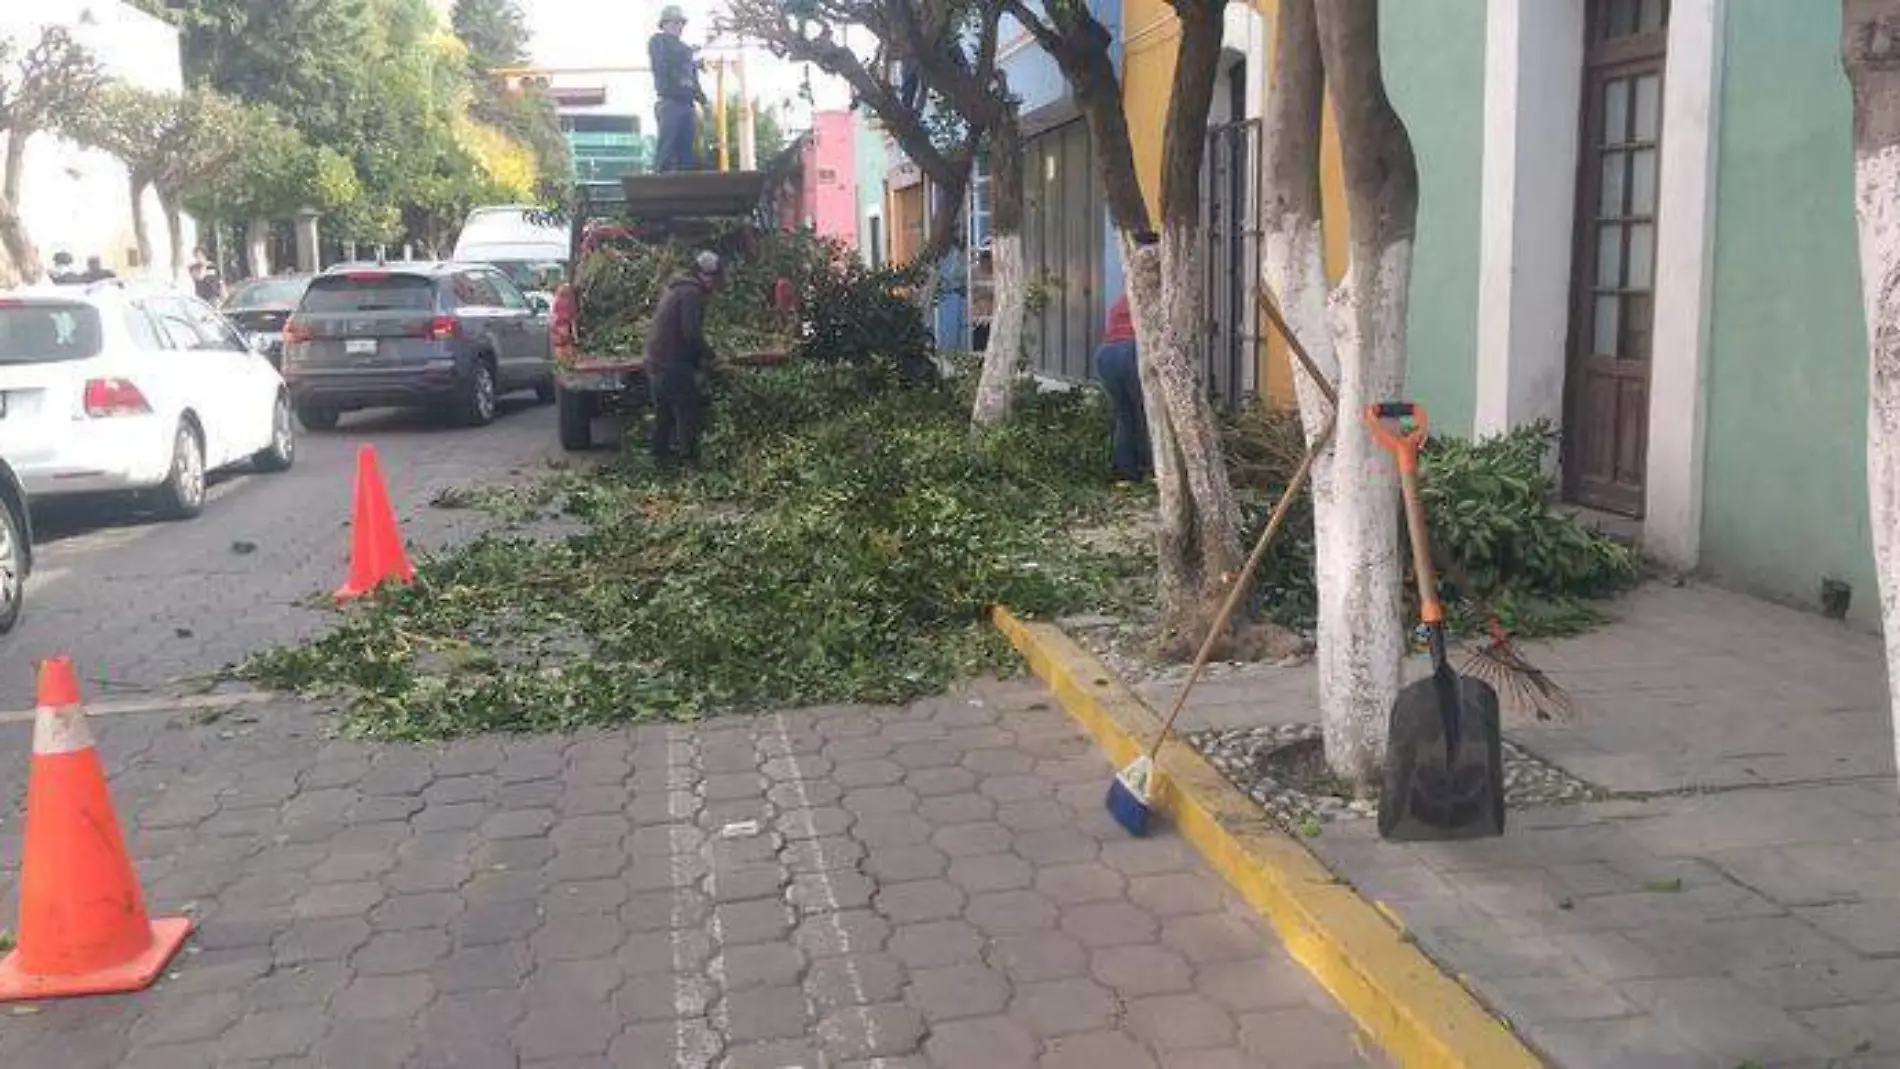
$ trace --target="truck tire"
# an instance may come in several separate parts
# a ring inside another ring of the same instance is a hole
[[[557,383],[555,388],[560,442],[564,450],[571,452],[584,452],[593,447],[592,422],[597,408],[595,396],[590,393],[565,389]]]

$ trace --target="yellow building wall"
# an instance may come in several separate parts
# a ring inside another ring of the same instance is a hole
[[[1123,94],[1138,179],[1150,212],[1158,214],[1164,130],[1179,38],[1178,22],[1167,0],[1124,0],[1122,15],[1124,45]],[[1337,281],[1344,269],[1347,255],[1347,223],[1343,178],[1331,106],[1323,114],[1321,172],[1326,269],[1330,281]],[[1266,340],[1258,359],[1257,377],[1265,402],[1279,407],[1295,404],[1290,353],[1263,313],[1258,332]],[[1270,27],[1277,11],[1277,0],[1253,0]]]

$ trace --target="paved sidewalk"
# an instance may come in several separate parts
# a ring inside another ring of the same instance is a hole
[[[155,989],[139,995],[51,1004],[23,1017],[0,1012],[0,1067],[26,1069],[256,1066],[355,1069],[507,1066],[954,1067],[1319,1067],[1363,1064],[1352,1025],[1176,838],[1129,839],[1101,811],[1106,764],[1034,684],[995,683],[902,709],[830,709],[565,737],[475,738],[437,749],[328,740],[322,717],[290,703],[244,711],[207,724],[161,715],[99,718],[103,749],[154,912],[191,911],[201,922],[190,948]],[[0,903],[10,918],[19,844],[20,775],[0,775]],[[0,726],[0,768],[25,769],[28,730]]]
[[[1470,985],[1556,1063],[1570,1067],[1855,1067],[1900,1065],[1900,823],[1879,640],[1813,616],[1709,588],[1644,587],[1614,606],[1617,622],[1591,635],[1528,649],[1528,656],[1574,692],[1583,712],[1576,726],[1507,726],[1507,734],[1541,756],[1616,793],[1608,802],[1516,810],[1503,840],[1412,847],[1382,843],[1369,823],[1328,825],[1313,848],[1366,895],[1393,908],[1427,951]],[[1197,696],[1193,727],[1312,719],[1310,669],[1224,677]],[[1151,703],[1172,697],[1166,685],[1143,688]]]

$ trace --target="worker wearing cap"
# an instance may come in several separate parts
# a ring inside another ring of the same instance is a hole
[[[676,458],[695,464],[707,413],[706,376],[714,356],[705,334],[705,304],[722,282],[722,265],[716,253],[702,250],[695,258],[693,271],[673,281],[663,293],[653,318],[645,347],[645,366],[655,412],[650,447],[655,464],[668,468]]]
[[[696,105],[707,101],[699,82],[695,50],[681,39],[687,19],[679,5],[668,5],[661,12],[659,30],[649,40],[649,59],[658,100],[656,108],[657,140],[654,170],[658,172],[696,170]]]

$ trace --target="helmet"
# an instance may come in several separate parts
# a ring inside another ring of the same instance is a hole
[[[696,269],[700,274],[710,276],[718,275],[721,271],[721,261],[717,254],[709,250],[699,252],[696,256],[694,261]]]

